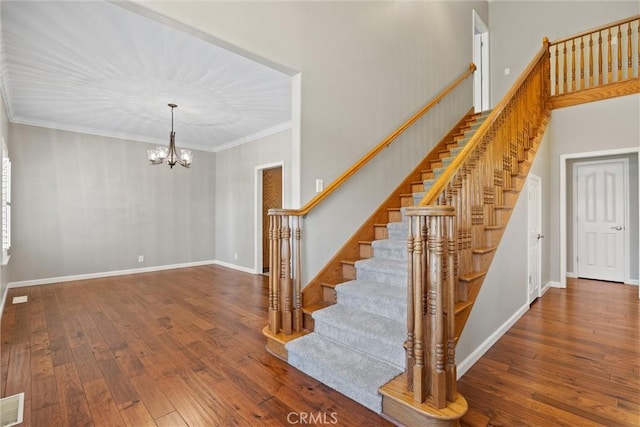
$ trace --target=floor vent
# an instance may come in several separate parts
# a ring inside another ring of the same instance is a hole
[[[12,303],[14,304],[25,303],[28,301],[28,297],[26,295],[24,296],[18,296],[13,298]]]
[[[0,427],[9,427],[17,425],[23,422],[24,400],[24,393],[20,393],[15,395],[10,396],[0,399]]]

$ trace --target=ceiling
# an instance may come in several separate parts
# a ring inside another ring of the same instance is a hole
[[[291,80],[289,75],[225,49],[204,38],[139,14],[115,4],[100,1],[68,2],[1,1],[1,22],[0,81],[9,119],[13,122],[167,145],[171,126],[169,102],[179,105],[174,112],[176,143],[179,147],[216,151],[250,140],[255,136],[287,127],[291,119]]]

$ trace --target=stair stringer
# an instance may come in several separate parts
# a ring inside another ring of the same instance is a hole
[[[374,225],[379,224],[385,224],[389,222],[389,208],[400,208],[400,196],[411,192],[411,183],[418,180],[423,170],[430,168],[430,163],[439,159],[439,151],[446,149],[446,145],[467,122],[474,115],[472,107],[450,131],[432,149],[427,155],[389,196],[336,253],[333,257],[303,290],[302,295],[303,307],[313,306],[323,302],[323,288],[325,284],[336,284],[344,282],[343,273],[343,261],[348,260],[355,261],[361,259],[359,251],[360,242],[375,240],[375,232]],[[305,314],[304,329],[313,331],[313,319]]]

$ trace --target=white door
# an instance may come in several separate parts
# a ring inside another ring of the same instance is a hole
[[[473,61],[477,68],[474,74],[474,108],[475,112],[487,111],[490,107],[489,98],[489,32],[488,28],[474,10],[473,13]]]
[[[583,163],[576,164],[575,169],[577,180],[576,196],[577,210],[577,271],[578,277],[620,282],[624,281],[626,255],[625,251],[626,183],[626,159]]]
[[[541,239],[545,238],[542,234],[541,215],[541,178],[530,173],[528,180],[528,282],[528,302],[531,303],[540,296],[541,284]]]

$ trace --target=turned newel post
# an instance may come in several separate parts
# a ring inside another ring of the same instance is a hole
[[[280,309],[280,276],[279,272],[280,268],[280,231],[281,217],[269,212],[270,225],[269,232],[269,269],[270,273],[269,278],[269,307],[268,314],[269,330],[274,334],[278,334],[281,326]]]
[[[437,408],[445,408],[447,400],[454,401],[457,394],[455,384],[456,378],[455,355],[455,308],[457,276],[457,260],[456,245],[457,233],[454,220],[455,207],[442,205],[411,207],[406,209],[406,214],[409,218],[409,233],[407,242],[408,256],[407,325],[407,338],[405,343],[407,366],[407,390],[412,393],[414,401],[422,403],[428,400]]]

